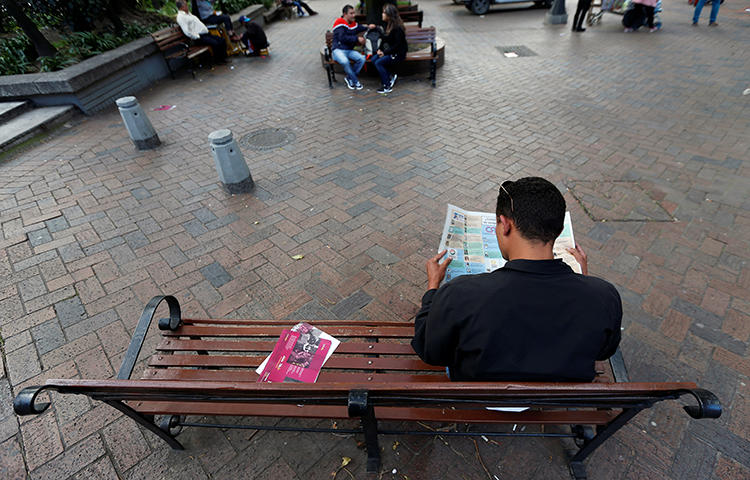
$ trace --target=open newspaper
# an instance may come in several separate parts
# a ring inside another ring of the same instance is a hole
[[[283,330],[272,352],[255,371],[259,374],[258,382],[297,382],[314,383],[317,379],[323,365],[339,345],[340,341],[308,323],[299,323],[290,329]]]
[[[496,213],[466,211],[458,207],[449,204],[438,251],[447,250],[447,257],[453,259],[447,269],[445,278],[446,282],[460,275],[492,272],[506,263],[501,254],[495,233],[496,227]],[[565,213],[563,231],[554,243],[553,252],[555,258],[560,258],[576,272],[581,274],[581,267],[574,257],[565,249],[575,247],[572,225],[569,212]]]

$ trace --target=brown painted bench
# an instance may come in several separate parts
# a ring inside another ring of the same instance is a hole
[[[665,400],[691,394],[698,404],[683,407],[692,418],[719,418],[722,408],[713,393],[697,388],[694,383],[650,383],[628,382],[619,351],[610,362],[597,362],[597,379],[592,383],[485,382],[450,382],[443,367],[428,366],[417,357],[409,344],[413,331],[412,323],[328,320],[310,322],[342,341],[321,372],[317,383],[257,383],[255,369],[273,348],[282,329],[290,327],[293,321],[181,319],[179,304],[174,297],[156,297],[149,302],[140,319],[115,380],[47,380],[43,386],[24,388],[13,401],[18,415],[41,414],[50,404],[35,404],[36,395],[45,390],[85,395],[109,404],[166,441],[172,448],[183,449],[175,437],[184,426],[228,426],[187,421],[187,417],[218,416],[281,417],[337,419],[358,418],[362,428],[315,428],[244,425],[249,429],[307,431],[340,433],[363,433],[367,450],[367,470],[374,473],[380,469],[379,434],[435,435],[432,429],[385,429],[379,422],[392,421],[413,424],[427,422],[479,424],[487,428],[444,432],[448,435],[570,437],[581,447],[570,460],[571,472],[576,479],[585,478],[584,459],[639,412]],[[158,304],[165,299],[169,306],[169,317],[158,321],[163,336],[139,381],[129,379]],[[505,423],[532,426],[523,432],[497,429]],[[486,410],[490,407],[528,407],[527,411],[515,412]],[[540,427],[549,425],[566,427],[557,431]],[[157,423],[155,415],[165,415]]]
[[[417,10],[416,5],[410,5],[403,9],[399,6],[399,14],[401,18],[404,23],[417,23],[418,27],[422,27],[424,12],[420,10]],[[366,24],[366,14],[359,13],[355,15],[355,21],[361,24]]]
[[[433,87],[436,87],[436,80],[437,60],[438,56],[436,31],[435,27],[420,27],[411,25],[407,25],[405,29],[405,35],[407,44],[425,44],[430,46],[429,51],[423,50],[415,52],[408,52],[404,62],[423,61],[430,61],[429,78]],[[323,64],[327,74],[329,84],[329,88],[333,88],[333,82],[336,81],[334,69],[335,62],[332,57],[332,52],[333,32],[327,31],[325,35],[325,45],[323,49]],[[368,59],[366,63],[371,64],[371,59]]]
[[[213,55],[211,48],[205,45],[193,45],[191,39],[184,35],[184,34],[179,26],[174,26],[152,33],[151,35],[163,55],[168,68],[173,79],[175,70],[174,71],[171,65],[172,60],[182,59],[188,61],[189,70],[193,77],[196,77],[192,65],[193,59],[205,54]]]

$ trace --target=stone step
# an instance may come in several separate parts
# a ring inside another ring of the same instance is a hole
[[[10,101],[6,102],[0,102],[0,124],[1,124],[23,113],[31,108],[30,102],[26,101]]]
[[[0,152],[4,151],[12,146],[17,144],[42,131],[51,129],[71,117],[75,111],[75,107],[71,105],[57,106],[36,108],[25,112],[18,116],[0,124]]]

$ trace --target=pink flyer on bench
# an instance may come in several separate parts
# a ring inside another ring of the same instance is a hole
[[[324,363],[338,344],[332,346],[332,340],[321,336],[330,337],[318,329],[306,323],[301,323],[294,326],[292,330],[284,329],[272,353],[259,368],[259,377],[258,382],[302,382],[311,383],[315,382]]]

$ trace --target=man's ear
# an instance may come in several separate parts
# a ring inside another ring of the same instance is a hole
[[[497,224],[496,228],[502,236],[506,236],[509,234],[512,227],[512,220],[507,217],[503,215],[499,215],[497,218]]]

